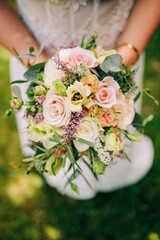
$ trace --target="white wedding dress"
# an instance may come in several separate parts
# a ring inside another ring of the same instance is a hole
[[[20,15],[26,25],[40,43],[45,41],[47,47],[51,44],[62,45],[66,45],[72,40],[76,43],[80,43],[82,36],[95,31],[98,33],[98,43],[108,49],[112,49],[125,26],[131,10],[134,5],[134,0],[113,0],[103,1],[97,0],[87,1],[87,5],[83,6],[86,0],[66,0],[72,4],[67,9],[64,4],[55,4],[53,0],[17,0]],[[78,186],[81,195],[78,195],[72,191],[69,185],[66,186],[67,180],[64,172],[67,172],[68,162],[65,168],[60,170],[58,174],[54,176],[43,174],[48,184],[54,187],[60,192],[68,195],[73,198],[82,199],[88,199],[93,197],[98,192],[109,192],[129,185],[135,183],[146,175],[152,164],[154,151],[151,140],[148,137],[141,135],[142,143],[133,143],[125,148],[132,162],[131,164],[125,159],[114,159],[114,164],[107,167],[104,175],[99,176],[99,181],[96,180],[90,170],[84,162],[80,160],[79,164],[83,170],[83,176],[80,175],[72,181]],[[25,111],[21,110],[16,116],[22,150],[24,156],[33,155],[33,151],[28,146],[28,140],[25,133],[25,129],[27,125],[23,117]],[[23,74],[25,70],[21,63],[13,56],[10,63],[11,81],[23,79]],[[138,68],[135,78],[140,88],[142,87],[143,63],[143,54],[134,68]],[[24,98],[28,84],[21,84],[21,93]],[[141,110],[141,99],[136,104],[136,109],[139,113]],[[76,1],[80,3],[79,8],[75,11],[75,3]],[[72,175],[72,170],[67,173],[68,177]],[[88,186],[91,184],[92,188]]]

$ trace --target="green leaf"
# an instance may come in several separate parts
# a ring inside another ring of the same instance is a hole
[[[119,72],[121,68],[122,65],[121,60],[122,62],[122,57],[118,54],[114,54],[110,56],[108,56],[106,57],[103,62],[101,66],[101,68],[104,72],[108,73],[109,72]]]
[[[17,52],[15,48],[13,48],[13,50],[15,53],[18,58],[20,56],[18,52]],[[22,64],[24,65],[24,64],[21,58],[19,59]]]
[[[56,163],[56,160],[52,163],[51,168],[53,175],[57,175],[56,174],[54,170],[54,167]]]
[[[153,100],[156,105],[159,105],[159,101],[151,94],[151,92],[149,88],[145,88],[147,89],[143,89],[143,92],[149,97]]]
[[[94,144],[91,142],[81,138],[78,138],[78,140],[76,140],[87,145],[91,147],[94,147]]]
[[[90,160],[91,158],[90,149],[89,149],[86,151],[88,159]]]
[[[21,167],[17,167],[14,172],[13,171],[12,178],[14,178],[15,177],[20,168]]]
[[[100,76],[97,70],[92,68],[91,71],[93,73],[99,77],[100,79]]]
[[[28,80],[15,80],[17,81],[13,81],[12,80],[11,85],[15,84],[24,83],[28,82]]]
[[[20,55],[19,58],[22,59],[38,59],[39,57],[33,54],[22,54],[24,55]]]
[[[82,48],[84,48],[85,44],[85,36],[83,36],[80,46]]]
[[[3,118],[7,118],[6,117],[10,116],[13,110],[11,107],[10,109],[6,110],[5,114],[4,114]]]
[[[70,183],[71,189],[79,195],[80,195],[79,190],[76,184]]]
[[[30,173],[35,165],[36,164],[32,162],[27,169],[26,175],[27,173],[27,175],[30,174]]]
[[[134,99],[134,102],[136,102],[139,98],[141,95],[141,93],[140,90]]]
[[[126,136],[129,140],[138,142],[142,142],[140,138],[134,134],[128,133],[126,133]]]
[[[35,47],[31,46],[29,49],[30,54],[31,53],[35,51],[37,49]]]
[[[66,155],[63,160],[62,163],[62,167],[64,168],[66,164],[66,161],[67,155]]]
[[[29,162],[33,161],[33,157],[31,157],[29,158],[24,159],[21,161],[25,162]]]
[[[75,178],[75,159],[73,154],[72,151],[68,145],[66,145],[68,150],[68,157],[71,162],[73,167],[73,172]]]
[[[49,141],[52,141],[57,143],[62,144],[62,143],[59,138],[55,133],[52,138],[49,138]]]
[[[124,156],[131,164],[132,162],[127,153],[125,151],[124,154]]]
[[[142,128],[143,126],[143,121],[140,114],[136,113],[135,112],[135,116],[133,121],[132,124],[135,128]]]
[[[45,152],[49,152],[49,150],[41,147],[39,146],[36,147],[41,151],[47,153]]]

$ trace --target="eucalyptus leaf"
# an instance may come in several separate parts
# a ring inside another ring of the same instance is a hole
[[[17,95],[15,96],[21,99],[21,91],[19,87],[17,86],[13,86],[12,89],[14,95]]]
[[[44,49],[45,45],[45,41],[42,41],[41,45],[40,46],[39,57]]]
[[[24,73],[24,77],[28,80],[32,81],[35,80],[33,81],[37,80],[37,78],[36,74],[40,73],[38,72],[40,71],[30,69],[28,70]]]
[[[22,54],[24,55],[20,55],[19,58],[22,59],[38,59],[39,57],[33,54]]]
[[[43,63],[36,64],[33,66],[31,66],[29,70],[28,70],[24,73],[24,77],[28,80],[32,80],[30,81],[35,80],[33,81],[37,80],[37,75],[43,72],[44,70],[45,62],[41,62]]]
[[[108,73],[109,72],[119,72],[122,65],[121,60],[122,62],[122,57],[118,54],[112,54],[114,55],[107,56],[104,60],[101,66],[101,68],[104,72]]]
[[[41,63],[36,64],[30,67],[32,68],[29,69],[33,70],[37,70],[42,71],[44,70],[45,62],[41,62]]]

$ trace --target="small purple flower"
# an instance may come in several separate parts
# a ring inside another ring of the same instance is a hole
[[[83,110],[82,112],[72,112],[70,121],[68,125],[64,127],[63,126],[63,131],[64,129],[66,133],[63,135],[64,139],[68,141],[69,140],[71,140],[71,138],[76,137],[75,135],[77,131],[80,124],[80,122],[84,115],[84,114]]]
[[[69,48],[73,48],[77,47],[77,46],[72,40],[65,48],[65,49]]]
[[[34,120],[35,124],[36,124],[43,121],[44,119],[43,113],[41,112],[42,113],[37,113],[35,117],[34,116]]]
[[[46,98],[47,97],[40,98],[39,96],[36,100],[36,105],[38,109],[42,107],[43,103]]]

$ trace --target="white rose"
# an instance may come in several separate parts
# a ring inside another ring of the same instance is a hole
[[[118,113],[116,117],[117,126],[125,130],[132,122],[134,118],[135,114],[134,106],[134,102],[130,95],[125,96],[119,93],[118,95],[117,93],[117,104],[113,106],[114,110]]]
[[[55,89],[50,89],[47,94],[46,97],[46,99],[43,104],[43,108],[44,122],[53,126],[57,128],[65,125],[68,124],[71,116],[71,112],[64,104],[65,97],[57,94],[54,90]]]
[[[48,141],[49,138],[53,137],[54,133],[54,129],[50,126],[44,122],[42,122],[35,124],[35,123],[31,121],[29,127],[28,125],[27,134],[30,135],[31,135],[33,141],[37,142],[39,141],[43,142],[44,141]]]
[[[65,75],[63,71],[57,69],[57,67],[56,63],[52,60],[50,59],[46,64],[44,70],[44,81],[45,85],[49,88],[53,87],[52,83],[56,81],[57,80],[61,80]]]
[[[76,81],[75,80],[74,84],[69,87],[66,92],[67,94],[66,101],[65,99],[65,104],[69,107],[71,111],[75,112],[79,112],[82,111],[82,104],[83,106],[86,102],[87,104],[87,98],[91,93],[90,87],[85,85],[83,85],[83,83]]]
[[[97,119],[94,119],[90,117],[86,117],[82,119],[76,135],[77,138],[81,138],[91,142],[94,143],[95,139],[99,136],[99,131],[101,130],[97,124],[99,122],[95,120]],[[81,152],[86,151],[89,147],[88,145],[75,140],[74,143],[75,146],[78,151]]]

